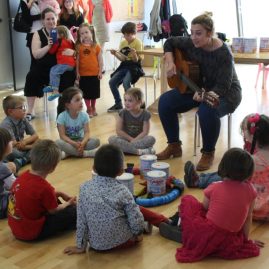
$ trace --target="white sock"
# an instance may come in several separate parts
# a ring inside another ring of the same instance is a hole
[[[92,150],[84,150],[83,153],[83,157],[94,157],[97,150],[98,149],[94,149]]]
[[[63,151],[61,153],[61,160],[67,159],[66,158],[70,155],[67,154]]]

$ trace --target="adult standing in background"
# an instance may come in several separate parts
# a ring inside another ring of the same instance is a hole
[[[55,54],[49,54],[49,51],[52,46],[52,39],[50,36],[50,30],[56,27],[57,20],[57,16],[54,10],[50,8],[46,8],[42,11],[41,16],[42,22],[44,27],[41,29],[34,33],[31,46],[33,57],[34,59],[31,66],[30,70],[27,75],[24,90],[24,95],[26,96],[28,108],[27,113],[27,117],[30,121],[33,117],[33,114],[36,97],[43,97],[43,87],[49,83],[49,76],[50,68],[56,64],[56,58]],[[76,52],[71,49],[66,49],[63,54],[68,55],[72,55]]]
[[[176,67],[174,61],[173,51],[177,49],[181,50],[185,53],[188,60],[196,62],[199,66],[202,85],[207,93],[217,94],[219,97],[219,104],[216,108],[210,106],[203,102],[202,94],[197,93],[193,94],[184,93],[180,93],[178,89],[173,89],[162,94],[159,101],[159,114],[168,142],[167,148],[156,156],[160,160],[167,159],[171,157],[182,157],[181,142],[179,138],[179,128],[178,113],[183,113],[197,107],[203,142],[203,146],[201,150],[202,154],[201,158],[196,166],[196,170],[201,171],[209,169],[213,163],[215,148],[219,135],[220,129],[220,118],[234,111],[241,102],[241,87],[235,70],[233,57],[229,49],[225,43],[214,35],[214,23],[212,19],[212,13],[206,11],[205,13],[193,19],[191,25],[191,37],[173,37],[166,40],[164,47],[164,57],[168,78],[176,74]]]
[[[77,27],[78,27],[84,22],[84,18],[82,13],[80,12],[78,8],[75,0],[63,0],[63,3],[61,11],[59,18],[59,25],[64,25],[69,29],[74,26]]]
[[[109,42],[109,28],[108,24],[111,20],[112,16],[112,8],[108,0],[90,0],[89,3],[92,2],[92,7],[90,4],[89,6],[90,8],[89,13],[90,15],[92,11],[92,25],[95,27],[96,31],[96,35],[98,43],[101,47],[103,51],[105,43],[105,42]],[[88,22],[91,23],[91,21]]]
[[[31,29],[30,33],[27,33],[26,38],[26,45],[29,49],[31,57],[31,63],[33,58],[31,50],[31,45],[33,34],[38,30],[42,28],[41,13],[37,0],[22,0],[21,3],[21,7],[23,14],[29,14],[29,12],[30,10],[30,16],[26,18],[27,22],[31,25]]]

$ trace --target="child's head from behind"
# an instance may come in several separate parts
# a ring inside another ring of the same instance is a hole
[[[227,178],[238,181],[244,181],[248,179],[252,176],[254,169],[254,162],[251,155],[246,151],[242,149],[238,148],[231,148],[224,154],[218,167],[218,174],[223,178]]]
[[[57,30],[58,38],[65,39],[70,39],[70,33],[69,29],[65,26],[63,25],[59,25],[58,27],[57,25]]]
[[[101,176],[111,177],[114,178],[122,173],[124,168],[124,157],[123,153],[119,147],[112,145],[107,144],[102,146],[98,149],[98,150],[95,155],[94,162],[94,169],[97,174]]]
[[[61,158],[61,151],[54,141],[47,139],[43,139],[45,140],[39,140],[36,142],[31,150],[30,157],[31,155],[31,164],[32,170],[37,172],[44,173],[49,173],[53,172],[59,162]]]
[[[79,26],[77,38],[77,43],[80,44],[80,43],[91,44],[95,46],[97,42],[96,39],[95,31],[94,26],[87,23],[83,23]]]
[[[4,159],[4,157],[10,153],[11,153],[12,149],[12,139],[11,135],[8,130],[4,129],[5,128],[0,128],[0,161]]]
[[[251,154],[253,153],[256,145],[260,148],[264,147],[269,146],[269,117],[263,114],[259,115],[261,114],[255,113],[257,114],[250,114],[245,117],[242,122],[240,126],[241,132],[243,136],[245,141],[247,141],[251,143]]]
[[[124,24],[121,29],[122,34],[123,34],[125,39],[129,42],[133,41],[135,39],[136,33],[137,32],[136,29],[136,24],[132,22],[128,22]]]
[[[62,92],[62,96],[59,99],[59,103],[58,112],[60,113],[64,111],[65,110],[70,111],[68,110],[73,110],[78,111],[82,110],[83,106],[83,97],[82,99],[83,94],[81,90],[79,88],[73,87],[69,87]]]
[[[127,110],[132,110],[139,109],[143,102],[143,94],[141,90],[142,89],[136,88],[129,88],[124,94],[124,100],[125,106]]]
[[[25,103],[26,101],[24,97],[22,96],[8,95],[10,96],[8,96],[4,98],[2,103],[3,109],[6,115],[12,117],[16,119],[22,119],[25,117],[27,108]]]

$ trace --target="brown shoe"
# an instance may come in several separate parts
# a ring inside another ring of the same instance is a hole
[[[171,143],[161,152],[157,154],[156,155],[158,160],[163,160],[171,158],[180,157],[182,156],[182,153],[181,142],[174,142],[176,143]]]
[[[202,152],[202,154],[201,158],[198,163],[196,167],[197,172],[198,171],[202,171],[207,170],[212,166],[214,158],[214,155],[215,151],[211,151],[213,152]]]

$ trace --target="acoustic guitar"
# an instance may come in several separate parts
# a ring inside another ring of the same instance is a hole
[[[177,71],[178,73],[167,79],[169,87],[176,88],[183,94],[190,91],[194,92],[198,92],[202,98],[202,101],[209,105],[209,106],[216,107],[219,105],[219,97],[216,93],[212,92],[207,92],[198,86],[200,79],[199,68],[198,64],[192,62],[187,60],[183,52],[178,49],[176,49],[174,53],[174,59]]]

